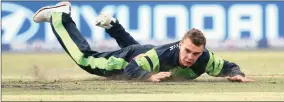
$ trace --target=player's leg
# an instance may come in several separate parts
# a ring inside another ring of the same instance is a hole
[[[56,37],[64,49],[69,55],[81,68],[90,73],[102,76],[110,76],[119,73],[121,73],[123,69],[129,63],[122,58],[126,55],[123,53],[124,52],[119,50],[117,51],[101,53],[91,50],[91,49],[88,43],[85,39],[80,33],[71,17],[70,16],[70,5],[72,5],[68,2],[61,2],[55,6],[45,7],[41,9],[36,13],[34,17],[34,21],[38,23],[43,22],[50,22],[51,24],[52,29]]]
[[[139,44],[128,32],[127,33],[121,24],[120,24],[118,20],[109,15],[108,15],[101,13],[96,19],[96,25],[106,29],[106,31],[110,36],[114,38],[120,47],[123,48],[131,45],[138,44]]]

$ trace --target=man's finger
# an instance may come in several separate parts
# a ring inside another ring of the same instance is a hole
[[[170,76],[163,74],[161,75],[160,76],[160,80],[161,78],[164,79],[170,77]]]
[[[244,77],[240,76],[242,77],[238,77],[237,80],[239,80],[241,82],[248,82],[248,79]]]
[[[162,74],[166,74],[164,75],[170,76],[171,74],[171,72],[159,72]]]
[[[154,82],[160,82],[162,80],[158,79],[155,79]]]
[[[156,77],[154,78],[149,79],[153,82],[159,82],[161,80]]]
[[[170,77],[170,74],[168,73],[159,73],[156,75],[162,75],[163,76]]]
[[[169,73],[163,73],[161,74],[167,76],[165,77],[170,77],[172,75]]]
[[[255,81],[247,78],[239,78],[241,79],[236,79],[239,80],[241,82],[250,82]]]
[[[241,82],[247,82],[246,78],[240,78]]]
[[[155,79],[161,79],[167,76],[161,74],[157,74],[155,77],[157,78]]]
[[[226,78],[231,81],[235,81],[237,79],[234,77],[228,77],[230,78]]]

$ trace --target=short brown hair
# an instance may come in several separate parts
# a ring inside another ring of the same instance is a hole
[[[193,44],[197,46],[205,45],[204,46],[206,45],[206,39],[204,35],[199,29],[193,28],[187,32],[186,33],[183,37],[182,40],[187,39],[185,38],[190,38]]]

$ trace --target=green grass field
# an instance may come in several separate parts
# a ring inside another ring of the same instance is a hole
[[[217,78],[209,76],[205,74],[193,81],[178,81],[172,80],[159,83],[143,82],[124,80],[117,80],[104,78],[89,74],[78,67],[66,53],[24,54],[6,53],[2,54],[2,101],[24,101],[22,100],[30,101],[61,101],[65,100],[74,101],[88,101],[92,100],[97,101],[119,101],[136,100],[145,101],[149,100],[156,101],[164,101],[169,100],[184,101],[199,100],[203,101],[226,100],[256,100],[260,101],[267,100],[275,101],[279,100],[284,101],[284,65],[283,61],[284,55],[284,51],[268,51],[262,50],[260,51],[245,51],[223,52],[218,52],[214,53],[227,60],[235,62],[240,66],[242,71],[246,73],[248,78],[254,79],[256,82],[246,83],[229,82],[224,78]]]

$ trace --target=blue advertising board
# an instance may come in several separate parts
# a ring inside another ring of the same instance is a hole
[[[284,47],[283,39],[284,35],[284,22],[284,2],[278,1],[135,1],[74,1],[72,4],[72,11],[71,15],[82,35],[90,41],[99,41],[111,39],[102,28],[96,27],[94,23],[97,15],[102,12],[112,15],[119,20],[124,27],[133,37],[139,41],[143,41],[152,40],[156,41],[169,40],[179,40],[183,36],[185,32],[192,28],[197,28],[203,31],[209,42],[208,47],[222,47],[222,44],[228,44],[223,47],[234,46],[257,48],[260,47]],[[10,45],[14,43],[22,43],[29,44],[40,41],[46,44],[49,44],[57,41],[51,30],[49,23],[38,24],[33,22],[32,17],[34,13],[41,7],[47,5],[53,5],[57,3],[53,1],[4,1],[2,4],[2,26],[1,30],[2,44],[6,45]]]

